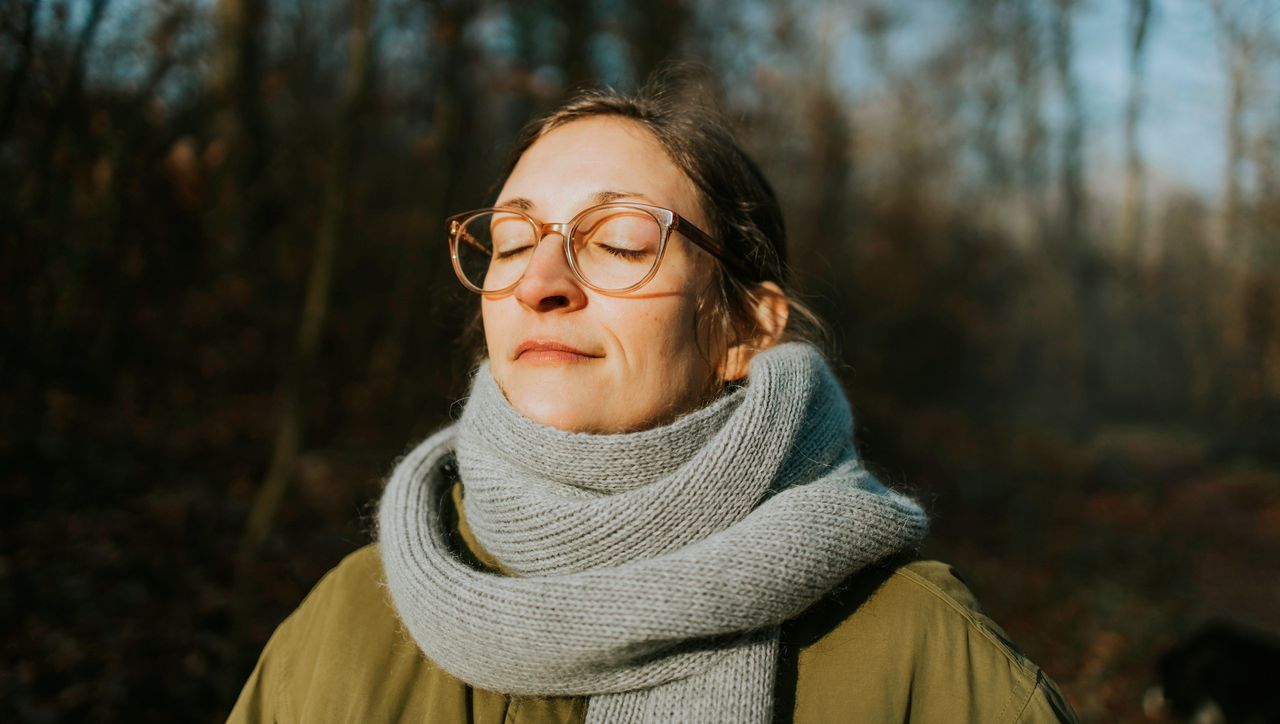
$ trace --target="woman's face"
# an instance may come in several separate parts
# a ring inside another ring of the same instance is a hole
[[[602,433],[638,430],[658,425],[700,404],[716,384],[715,351],[700,348],[695,309],[710,281],[715,259],[673,232],[657,275],[638,290],[621,296],[605,295],[581,286],[566,263],[561,235],[549,234],[537,245],[527,271],[511,294],[482,299],[482,316],[491,371],[511,404],[525,416],[563,430]],[[522,155],[499,194],[497,206],[523,208],[539,222],[565,222],[585,208],[608,200],[635,201],[667,207],[706,230],[694,185],[647,130],[630,120],[612,117],[595,117],[570,122],[541,137]]]

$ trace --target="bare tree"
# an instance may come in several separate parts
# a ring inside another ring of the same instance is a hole
[[[40,5],[40,0],[31,0],[30,4],[25,4],[21,29],[18,41],[18,58],[6,88],[3,105],[0,109],[0,144],[6,139],[11,131],[14,118],[24,87],[27,82],[33,53],[33,45],[36,20]]]
[[[428,0],[425,4],[430,14],[432,33],[428,38],[431,52],[431,66],[425,69],[423,94],[430,98],[430,149],[415,186],[420,218],[424,219],[428,233],[444,234],[443,217],[460,202],[467,181],[475,175],[475,168],[467,161],[475,152],[475,125],[476,107],[475,86],[467,72],[478,64],[462,38],[479,9],[476,3],[453,0]],[[397,303],[392,311],[390,322],[372,357],[369,372],[371,378],[394,385],[410,345],[414,326],[420,319],[420,311],[430,306],[430,296],[452,281],[452,272],[447,264],[432,264],[433,254],[442,254],[445,245],[425,242],[403,244],[396,272],[393,296]],[[396,410],[396,429],[407,428],[420,412],[413,397],[401,395]]]
[[[1044,72],[1043,49],[1040,40],[1039,19],[1034,8],[1037,4],[1022,0],[1014,5],[1014,55],[1018,93],[1019,137],[1019,175],[1022,192],[1026,197],[1025,214],[1031,223],[1025,225],[1029,228],[1038,228],[1042,234],[1045,221],[1045,185],[1048,175],[1045,151],[1048,133],[1043,115],[1043,82]]]
[[[1064,98],[1067,116],[1066,125],[1060,137],[1059,164],[1061,203],[1060,227],[1056,236],[1067,248],[1058,248],[1064,257],[1077,259],[1083,231],[1083,217],[1085,212],[1084,169],[1085,115],[1080,87],[1074,71],[1074,17],[1078,0],[1054,0],[1051,30],[1053,63]]]
[[[811,70],[798,89],[802,95],[797,104],[804,112],[800,116],[807,125],[809,175],[808,206],[805,232],[792,238],[793,249],[803,243],[801,258],[811,261],[819,254],[828,255],[834,262],[834,269],[845,269],[852,249],[840,231],[848,228],[857,211],[852,179],[854,164],[853,128],[843,102],[834,89],[832,73],[835,39],[832,31],[843,24],[837,8],[829,4],[823,6],[818,36],[809,48],[797,48],[793,52],[809,61]]]
[[[214,119],[216,137],[224,144],[230,167],[224,182],[229,185],[230,208],[224,209],[228,230],[224,239],[224,250],[234,257],[243,249],[254,247],[263,234],[264,170],[266,166],[267,125],[262,107],[260,88],[261,83],[263,46],[261,35],[269,10],[269,0],[217,0],[217,43],[214,62],[213,90],[221,105]]]
[[[1227,141],[1226,165],[1224,171],[1222,240],[1225,249],[1231,257],[1239,258],[1239,253],[1248,251],[1241,248],[1239,221],[1246,146],[1246,132],[1244,118],[1253,54],[1252,37],[1231,5],[1222,0],[1212,0],[1212,6],[1226,57],[1229,81],[1228,97],[1226,113]]]
[[[590,84],[595,77],[591,58],[588,52],[592,45],[591,40],[595,29],[591,7],[592,3],[587,0],[563,0],[559,5],[561,12],[561,20],[565,24],[567,41],[564,45],[563,69],[570,89]]]
[[[966,7],[967,28],[964,34],[978,60],[970,66],[969,73],[976,76],[974,92],[979,109],[979,122],[973,140],[986,171],[986,181],[993,186],[1001,197],[1012,181],[1012,172],[1008,151],[1002,135],[1005,111],[1010,99],[1006,90],[1011,86],[1003,75],[1005,52],[1008,48],[1001,21],[1007,10],[1002,4],[985,0],[972,0]]]
[[[1126,173],[1121,222],[1120,242],[1124,252],[1130,254],[1136,252],[1142,243],[1146,211],[1145,165],[1139,143],[1139,127],[1143,105],[1143,91],[1145,83],[1145,51],[1153,5],[1152,0],[1130,0],[1128,29],[1129,51],[1129,87],[1124,120],[1124,132],[1126,160]]]
[[[675,57],[684,38],[691,14],[691,9],[685,0],[654,0],[637,9],[634,14],[637,19],[628,35],[633,52],[635,77],[642,81],[666,59]]]
[[[1220,282],[1225,291],[1214,300],[1221,321],[1222,389],[1218,396],[1225,415],[1234,416],[1259,395],[1265,370],[1261,368],[1271,332],[1270,296],[1261,290],[1265,285],[1255,266],[1260,254],[1255,242],[1259,225],[1247,212],[1250,205],[1245,194],[1251,135],[1247,116],[1256,94],[1261,50],[1267,38],[1265,22],[1261,22],[1268,11],[1255,4],[1210,0],[1224,56],[1228,78],[1226,117],[1226,156],[1220,234],[1220,249],[1223,253],[1225,276]]]
[[[340,114],[331,161],[324,185],[324,203],[291,363],[282,381],[277,400],[276,430],[269,469],[252,503],[237,555],[235,601],[239,634],[243,632],[251,594],[252,569],[258,550],[270,531],[274,517],[293,477],[303,434],[302,415],[305,384],[311,373],[325,325],[337,251],[348,217],[347,192],[360,120],[368,92],[372,49],[371,26],[375,8],[373,0],[352,0],[352,29],[347,38],[347,62],[340,99]]]
[[[109,0],[93,0],[72,48],[72,55],[51,113],[45,125],[45,136],[38,159],[40,188],[37,204],[42,206],[46,199],[64,199],[66,195],[50,194],[56,185],[53,179],[55,156],[67,126],[82,116],[79,112],[82,99],[86,60],[95,41],[102,21],[109,4]],[[62,211],[49,210],[49,218],[60,221],[66,220],[69,216]]]

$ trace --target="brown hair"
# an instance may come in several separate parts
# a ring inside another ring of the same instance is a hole
[[[518,134],[498,187],[510,174],[523,154],[540,138],[571,121],[606,116],[628,119],[647,129],[698,189],[700,207],[710,226],[707,230],[746,271],[745,277],[718,263],[713,288],[701,301],[698,315],[708,322],[706,329],[720,341],[720,350],[756,337],[759,332],[755,314],[756,288],[761,282],[772,281],[786,292],[791,313],[782,340],[804,340],[825,347],[827,333],[824,325],[808,307],[794,298],[786,282],[787,239],[783,216],[776,194],[754,161],[740,148],[723,117],[700,99],[699,89],[670,71],[656,75],[636,94],[625,94],[608,87],[583,90],[545,115],[528,122]]]

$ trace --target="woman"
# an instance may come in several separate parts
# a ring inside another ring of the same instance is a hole
[[[425,440],[396,465],[379,507],[379,545],[356,552],[326,577],[272,637],[232,713],[232,721],[726,721],[1054,721],[1074,719],[1052,683],[1014,650],[947,566],[909,559],[925,532],[926,518],[917,503],[880,485],[864,470],[851,444],[852,420],[849,405],[823,357],[795,331],[806,314],[783,290],[784,236],[780,209],[768,183],[713,116],[658,89],[635,99],[603,91],[581,95],[524,130],[494,206],[450,218],[450,251],[459,280],[479,296],[486,351],[459,421]]]

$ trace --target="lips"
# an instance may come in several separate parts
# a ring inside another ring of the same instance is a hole
[[[584,361],[597,358],[603,355],[589,353],[573,346],[556,340],[546,339],[530,339],[522,342],[515,350],[514,359],[522,361],[568,362]]]

